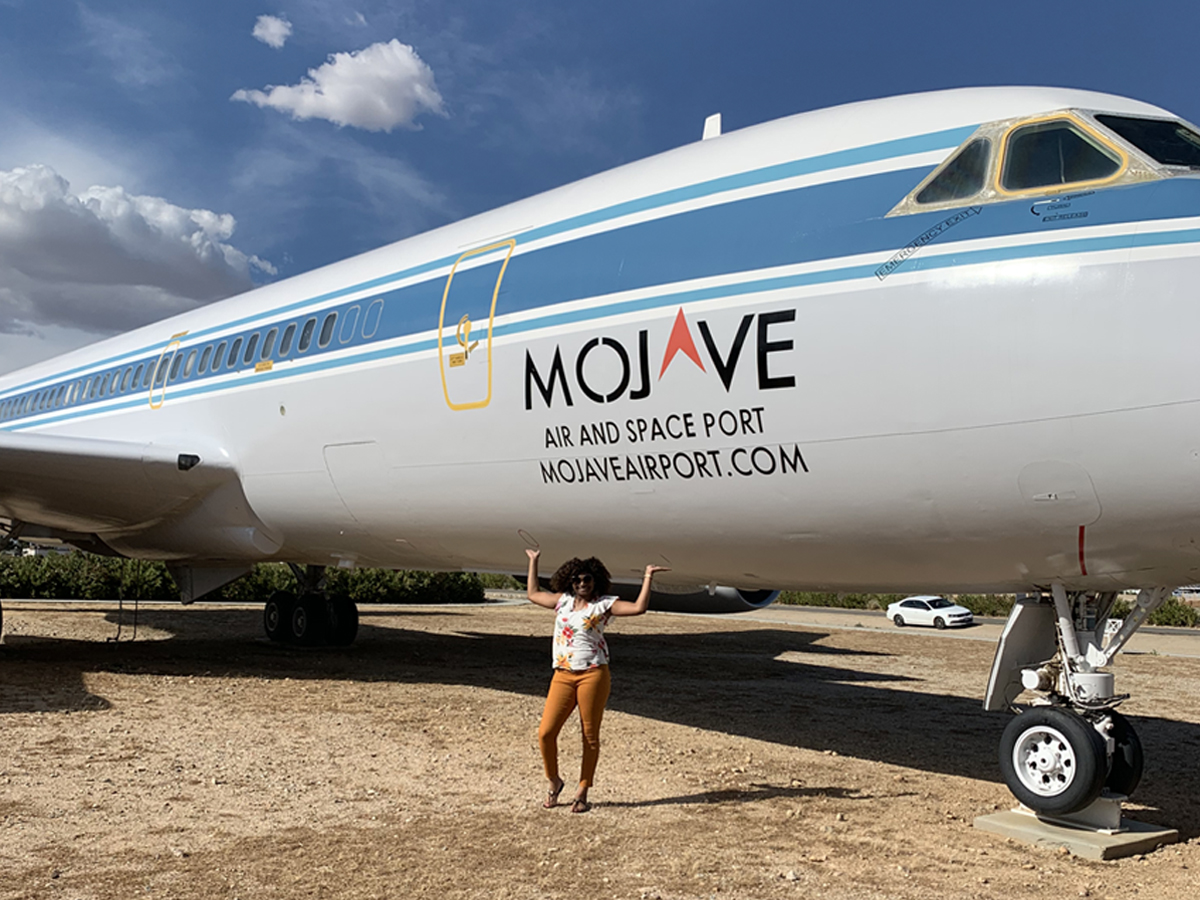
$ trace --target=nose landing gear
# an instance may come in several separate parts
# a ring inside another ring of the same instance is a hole
[[[263,617],[265,634],[273,641],[304,646],[330,645],[335,646],[347,646],[353,642],[357,634],[359,620],[357,606],[351,601],[340,598],[330,598],[325,588],[325,567],[309,565],[305,570],[294,564],[289,564],[297,578],[299,589],[295,594],[284,591],[276,591],[265,604]]]
[[[1114,694],[1112,674],[1103,671],[1148,617],[1171,595],[1167,587],[1141,590],[1135,607],[1116,630],[1106,627],[1117,596],[1113,594],[1068,593],[1062,585],[1054,585],[1050,594],[1021,597],[1013,610],[998,649],[985,705],[989,709],[1011,708],[1018,694],[1027,689],[1037,696],[1032,706],[1008,723],[1000,742],[1000,765],[1006,785],[1026,808],[1042,816],[1069,817],[1081,813],[1104,798],[1124,799],[1138,786],[1145,762],[1141,743],[1130,722],[1115,709],[1128,696]]]

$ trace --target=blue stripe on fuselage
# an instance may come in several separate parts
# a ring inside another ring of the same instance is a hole
[[[732,190],[769,184],[776,181],[937,150],[952,150],[973,133],[978,125],[964,127],[891,140],[774,165],[721,177],[631,200],[525,231],[513,236],[519,244],[556,236],[572,230],[671,205],[721,194]],[[451,256],[434,260],[285,305],[273,310],[225,322],[220,325],[191,332],[188,342],[284,316],[316,304],[330,303],[350,295],[450,266],[458,256]],[[76,367],[53,376],[32,381],[14,388],[14,393],[22,393],[62,379],[70,379],[119,365],[136,364],[143,354],[157,353],[163,345],[155,344]]]
[[[870,276],[873,266],[857,266],[696,290],[673,290],[669,286],[695,279],[900,249],[954,212],[947,210],[884,219],[886,211],[930,170],[924,167],[812,186],[680,213],[529,252],[511,259],[497,303],[498,315],[607,294],[663,286],[663,291],[651,297],[607,303],[496,327],[496,335],[513,334],[622,313],[733,295]],[[1200,204],[1200,180],[1182,179],[1089,192],[1045,216],[1046,198],[988,205],[938,237],[936,244],[1188,215]],[[383,319],[373,339],[329,346],[325,353],[401,337],[435,328],[445,281],[441,277],[388,292]],[[914,271],[998,260],[1130,247],[1135,239],[1131,234],[1042,244],[987,248],[944,255],[913,255],[897,270]],[[405,346],[307,364],[300,370],[305,372],[431,349],[437,342],[424,340]],[[479,270],[457,273],[455,291],[472,288],[481,295],[471,307],[475,321],[490,305],[493,277]],[[226,389],[230,382],[217,383],[210,373],[173,384],[168,390],[173,397]],[[1159,244],[1196,241],[1194,231],[1149,235],[1137,241]],[[97,401],[86,401],[42,422],[92,414]],[[274,373],[253,375],[256,379],[271,380],[293,374],[289,365]],[[117,407],[145,403],[144,392],[127,395]],[[294,321],[286,318],[262,324],[257,331]],[[205,345],[188,335],[187,348]],[[34,417],[27,413],[12,425]]]

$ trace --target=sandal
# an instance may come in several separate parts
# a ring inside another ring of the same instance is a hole
[[[559,779],[557,787],[548,791],[546,799],[542,805],[546,809],[555,808],[558,804],[558,799],[565,785],[565,781]]]
[[[579,814],[589,812],[592,808],[592,804],[586,800],[577,798],[573,802],[570,811],[573,813]]]

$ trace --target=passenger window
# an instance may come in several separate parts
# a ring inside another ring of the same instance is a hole
[[[139,364],[137,367],[131,383],[135,389],[141,381],[143,376],[144,364]]]
[[[192,349],[187,356],[183,369],[183,376],[185,379],[191,377],[195,367],[195,363],[198,353],[197,349]]]
[[[376,299],[369,306],[364,317],[363,330],[363,339],[369,339],[373,338],[377,331],[381,320],[381,316],[384,304],[383,299]]]
[[[298,345],[298,353],[305,353],[311,344],[315,330],[316,322],[316,318],[310,318],[305,322]]]
[[[142,378],[141,385],[143,389],[150,387],[153,378],[154,368],[152,364],[147,363],[145,367],[145,371]]]
[[[921,204],[937,203],[968,198],[982,190],[986,177],[991,143],[986,139],[977,139],[966,146],[916,197],[916,201]]]
[[[331,312],[326,317],[323,322],[317,345],[321,348],[327,347],[332,340],[338,314],[337,312]]]
[[[97,391],[100,383],[100,378],[97,376],[92,378],[88,382],[90,385],[89,399],[95,399],[97,395]]]
[[[1114,174],[1122,163],[1112,152],[1101,146],[1069,122],[1060,120],[1030,125],[1016,129],[1008,140],[1001,182],[1005,190],[1017,191],[1104,179]]]
[[[205,347],[201,357],[198,372],[198,374],[204,374],[208,369],[208,365],[212,356],[213,348],[212,344]]]
[[[215,372],[220,368],[224,355],[227,344],[224,340],[217,345],[212,362],[211,370]]]
[[[181,350],[174,354],[174,359],[172,364],[169,378],[170,382],[174,382],[178,380],[184,359],[184,355]]]
[[[253,333],[247,341],[246,349],[242,360],[243,364],[249,365],[253,360],[259,337],[258,333]]]
[[[55,409],[62,406],[66,390],[66,386],[64,385],[58,389],[55,395],[54,402]]]
[[[283,333],[280,343],[279,353],[280,357],[286,357],[290,352],[296,329],[296,323],[290,323],[286,328]]]
[[[264,339],[260,359],[265,361],[270,357],[273,351],[278,332],[278,328],[271,328]]]
[[[360,313],[360,306],[353,306],[346,311],[339,337],[339,343],[344,344],[349,342],[354,338]]]
[[[107,373],[100,379],[100,387],[99,394],[100,398],[104,398],[107,394],[111,377],[111,373]]]
[[[162,358],[158,364],[154,382],[154,387],[162,387],[165,383],[167,374],[169,370],[171,359],[174,354],[172,354]]]
[[[122,378],[120,390],[123,392],[127,390],[132,376],[132,367],[126,369],[123,378]]]
[[[230,348],[227,365],[230,369],[237,367],[239,353],[242,347],[243,339],[238,336],[233,342]]]

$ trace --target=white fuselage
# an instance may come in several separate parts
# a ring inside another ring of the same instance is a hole
[[[328,346],[243,367],[1,421],[4,430],[183,445],[197,438],[229,455],[266,537],[260,557],[321,564],[518,571],[527,545],[539,544],[547,556],[600,555],[618,577],[634,577],[648,561],[671,565],[668,583],[844,590],[1019,590],[1055,582],[1100,590],[1200,580],[1200,387],[1193,350],[1200,319],[1193,286],[1200,271],[1200,182],[1187,176],[1091,191],[1055,221],[1028,198],[901,217],[886,214],[981,123],[1071,107],[1167,115],[1150,107],[1102,95],[1017,90],[906,98],[808,114],[705,141],[138,331],[0,379],[0,398],[230,341],[340,311]],[[187,538],[151,523],[127,523],[100,537],[129,555],[188,559]],[[365,338],[372,303],[382,297],[376,332]]]

